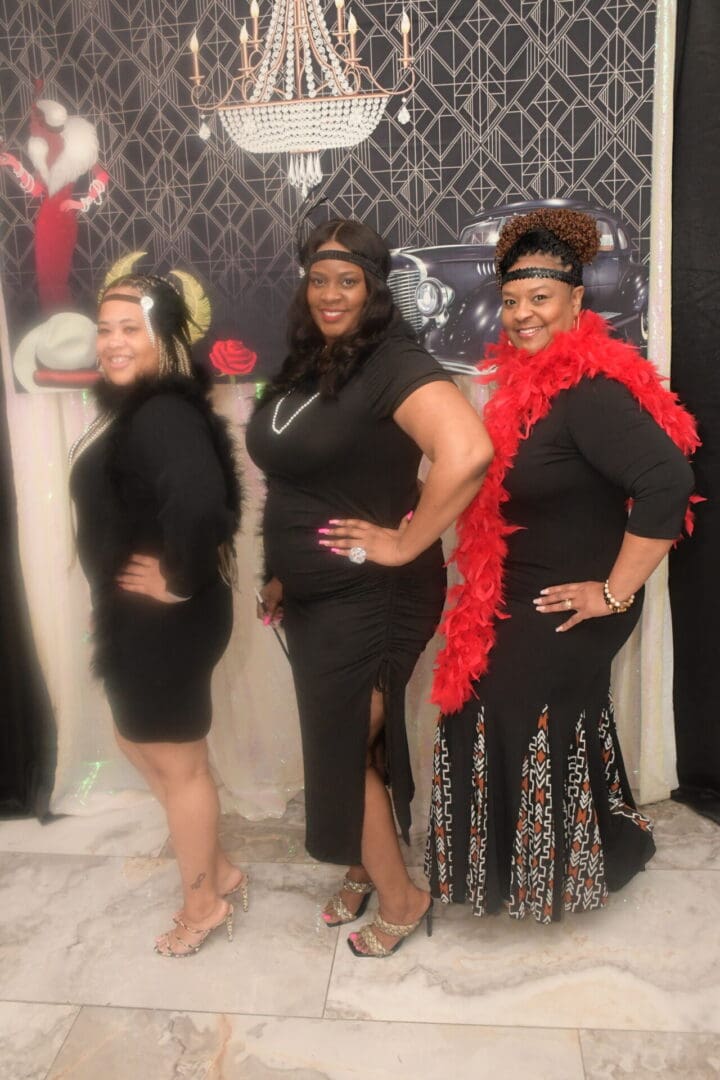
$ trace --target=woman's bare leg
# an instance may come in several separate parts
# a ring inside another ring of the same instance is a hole
[[[368,748],[368,765],[372,757],[372,748],[383,725],[384,706],[382,695],[379,691],[373,690],[371,700],[371,709]],[[356,913],[365,896],[346,889],[340,889],[339,894],[344,904],[351,913]],[[365,867],[361,863],[348,867],[347,876],[351,881],[366,883],[372,880]],[[337,921],[337,916],[330,908],[330,901],[325,910],[330,917],[330,925],[342,925]]]
[[[165,787],[157,770],[143,753],[143,747],[148,744],[138,744],[126,739],[115,728],[115,736],[118,746],[126,757],[141,774],[155,797],[156,797],[167,813],[167,795]],[[243,872],[230,861],[216,842],[216,851],[215,874],[218,890],[223,895],[237,888],[244,878]],[[172,745],[170,744],[149,744],[152,745]]]
[[[384,724],[384,712],[382,694],[374,690],[371,702],[371,718],[368,745],[368,766],[366,771],[365,804],[362,838],[362,868],[377,887],[380,914],[388,922],[405,925],[413,922],[422,916],[429,906],[429,893],[415,886],[409,877],[401,852],[389,794],[375,764],[372,751]],[[378,938],[387,946],[394,944],[397,939],[377,931]]]

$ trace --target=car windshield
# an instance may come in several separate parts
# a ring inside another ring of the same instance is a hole
[[[460,243],[478,245],[486,245],[494,247],[497,243],[500,230],[504,222],[505,218],[500,217],[493,219],[488,219],[465,227],[460,234]]]

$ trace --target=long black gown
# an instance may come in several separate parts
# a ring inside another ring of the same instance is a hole
[[[271,424],[279,428],[317,391],[313,385],[267,403],[254,414],[247,431],[248,452],[268,478],[263,530],[268,570],[284,584],[284,621],[300,717],[305,779],[307,851],[321,861],[359,864],[364,807],[365,765],[372,689],[381,688],[385,703],[384,755],[397,821],[407,840],[410,823],[410,803],[414,791],[404,719],[405,688],[419,656],[436,628],[444,601],[445,574],[439,542],[406,566],[391,569],[368,562],[358,566],[318,545],[318,530],[334,518],[357,518],[395,529],[418,501],[417,472],[421,456],[418,446],[393,422],[393,413],[413,391],[430,382],[450,380],[435,361],[400,328],[392,330],[334,399],[317,397],[276,435]]]
[[[446,902],[470,902],[476,915],[497,912],[505,901],[514,917],[530,915],[545,923],[565,910],[587,910],[604,904],[608,892],[624,885],[654,853],[651,824],[635,807],[622,761],[609,689],[611,661],[640,618],[642,591],[625,614],[587,620],[560,635],[554,631],[571,613],[540,614],[531,603],[543,587],[607,578],[626,531],[642,537],[672,539],[678,536],[694,479],[684,455],[619,382],[597,376],[557,395],[549,413],[521,444],[504,482],[511,500],[503,506],[503,517],[520,529],[509,536],[504,581],[508,619],[498,621],[487,674],[473,686],[474,694],[460,712],[444,717],[437,730],[426,868],[433,894]],[[634,499],[628,519],[627,497]]]
[[[78,557],[91,587],[94,628],[94,669],[103,679],[116,726],[124,737],[133,742],[184,742],[204,738],[211,724],[211,674],[227,645],[232,628],[232,592],[218,572],[218,545],[231,541],[239,520],[240,494],[230,444],[223,422],[211,410],[202,387],[192,379],[179,376],[139,381],[126,391],[103,386],[102,402],[111,404],[118,415],[109,429],[83,451],[73,465],[70,482],[76,509]],[[158,556],[170,591],[186,600],[170,604],[119,589],[115,579],[133,553]]]

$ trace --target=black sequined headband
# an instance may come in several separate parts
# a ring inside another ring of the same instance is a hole
[[[510,282],[524,279],[537,278],[553,279],[564,282],[574,287],[582,285],[582,277],[580,272],[568,271],[538,267],[527,267],[522,269],[508,271],[500,276],[499,285],[503,285]]]
[[[306,260],[306,270],[318,261],[327,260],[333,260],[351,263],[358,266],[375,277],[383,281],[387,280],[387,275],[375,261],[357,252],[336,249],[323,249],[317,251]]]

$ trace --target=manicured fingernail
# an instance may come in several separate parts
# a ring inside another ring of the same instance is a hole
[[[331,530],[327,528],[320,528],[316,531],[320,534],[326,534],[330,533]]]
[[[406,514],[406,520],[410,521],[414,515],[414,511],[412,510]]]
[[[540,595],[543,596],[547,594],[548,590],[547,589],[543,589],[541,590],[540,591]]]
[[[339,554],[343,554],[342,550],[334,547],[330,549],[332,553]]]
[[[337,519],[330,519],[329,522],[330,525],[337,524],[339,524],[341,520]]]

